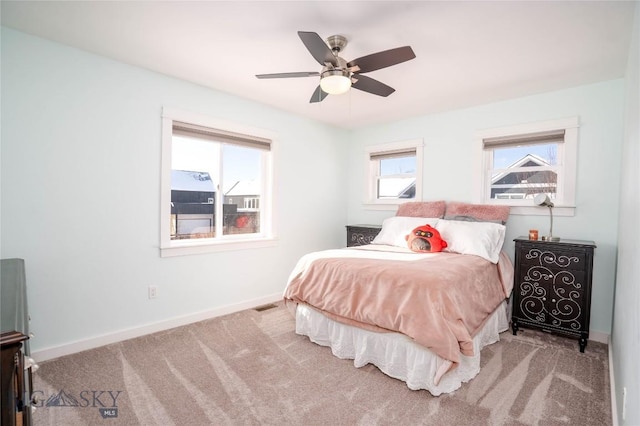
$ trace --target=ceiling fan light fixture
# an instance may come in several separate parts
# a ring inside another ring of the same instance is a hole
[[[328,70],[323,72],[321,76],[320,86],[323,91],[329,94],[342,94],[348,91],[352,84],[349,71],[345,70],[335,70]]]

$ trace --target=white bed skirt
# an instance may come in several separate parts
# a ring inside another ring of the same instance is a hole
[[[308,336],[311,341],[322,346],[329,346],[336,357],[343,359],[353,359],[355,367],[362,367],[369,363],[373,364],[388,376],[404,381],[411,390],[425,389],[435,396],[454,391],[477,375],[480,370],[480,351],[485,346],[499,341],[499,333],[508,329],[509,323],[507,304],[505,300],[494,312],[473,340],[475,356],[469,357],[461,355],[461,361],[457,368],[445,374],[437,381],[437,372],[448,367],[448,361],[444,360],[426,348],[416,343],[405,335],[397,333],[378,333],[343,324],[332,320],[306,305],[300,303],[296,309],[296,334]]]

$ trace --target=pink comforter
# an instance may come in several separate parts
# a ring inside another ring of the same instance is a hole
[[[507,257],[502,255],[499,265],[493,264],[477,256],[448,253],[438,253],[414,258],[409,261],[361,257],[345,257],[315,258],[293,272],[284,295],[285,300],[310,305],[336,321],[377,331],[389,331],[400,332],[412,338],[444,359],[452,362],[452,369],[459,363],[460,354],[473,355],[472,338],[510,291],[510,277],[504,265],[511,266]]]

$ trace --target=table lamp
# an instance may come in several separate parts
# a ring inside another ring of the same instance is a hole
[[[553,215],[552,210],[554,206],[553,202],[551,200],[547,194],[542,193],[536,195],[534,199],[534,204],[538,206],[548,207],[550,215],[550,229],[549,234],[546,238],[542,237],[548,241],[558,241],[561,239],[558,237],[553,237]]]

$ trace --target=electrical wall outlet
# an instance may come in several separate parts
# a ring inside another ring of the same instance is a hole
[[[627,388],[625,387],[623,387],[622,394],[622,420],[624,421],[626,418],[626,412]]]
[[[157,286],[153,285],[149,285],[148,290],[148,297],[149,299],[153,299],[157,298],[158,294],[157,293]]]

